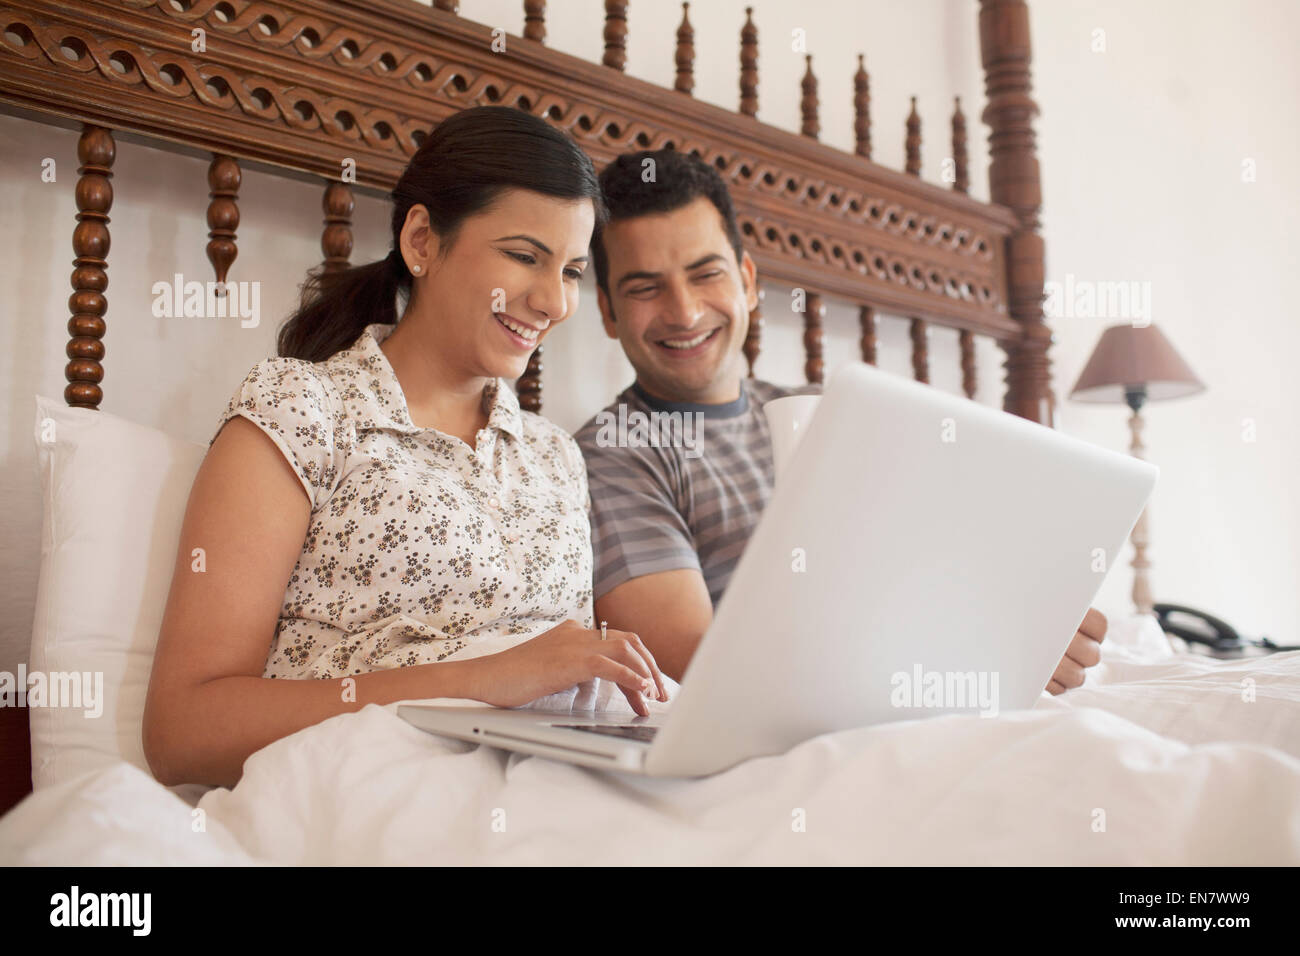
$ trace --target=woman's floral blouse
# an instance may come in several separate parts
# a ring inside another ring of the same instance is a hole
[[[330,678],[441,660],[483,638],[516,635],[524,641],[570,618],[592,627],[592,565],[585,466],[576,441],[546,418],[521,410],[512,389],[498,378],[484,390],[488,425],[477,434],[475,448],[437,430],[414,426],[396,376],[379,345],[396,326],[372,323],[351,347],[320,363],[281,357],[257,363],[231,400],[218,425],[242,415],[263,430],[287,457],[312,502],[310,525],[288,587],[264,671],[266,678]]]

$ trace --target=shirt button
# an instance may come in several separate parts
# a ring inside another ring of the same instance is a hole
[[[499,508],[500,504],[499,500],[495,497],[489,497],[488,502],[489,506],[493,508]]]

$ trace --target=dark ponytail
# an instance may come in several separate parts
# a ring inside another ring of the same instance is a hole
[[[384,260],[332,272],[313,268],[302,288],[301,304],[278,331],[278,355],[321,362],[355,342],[368,324],[397,322],[397,292],[409,296],[412,277],[400,253],[400,234],[412,205],[427,207],[431,225],[446,249],[464,219],[486,209],[504,189],[519,188],[562,199],[590,199],[595,207],[597,228],[606,218],[597,176],[590,160],[569,136],[530,114],[510,107],[491,106],[466,109],[443,120],[416,151],[392,192],[391,251]]]

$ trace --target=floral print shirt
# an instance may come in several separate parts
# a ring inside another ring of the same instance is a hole
[[[372,323],[351,347],[320,363],[277,357],[257,363],[231,399],[217,428],[236,415],[249,419],[274,441],[294,469],[311,502],[311,519],[301,554],[290,578],[263,676],[279,678],[334,678],[442,660],[479,642],[500,651],[500,637],[517,634],[520,643],[570,618],[592,627],[592,567],[587,480],[581,451],[569,435],[542,416],[522,411],[510,386],[497,378],[483,392],[488,421],[472,448],[459,438],[413,424],[399,382],[379,345],[396,326]]]

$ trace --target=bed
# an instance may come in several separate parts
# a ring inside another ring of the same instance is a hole
[[[800,135],[758,121],[758,24],[751,14],[739,28],[739,105],[734,112],[692,98],[696,52],[687,10],[677,26],[674,88],[660,88],[626,74],[627,2],[605,0],[603,62],[593,64],[547,48],[545,0],[526,0],[523,37],[506,36],[508,56],[493,51],[499,32],[458,15],[456,0],[425,6],[412,0],[0,0],[0,109],[81,130],[64,408],[38,401],[37,426],[53,421],[61,437],[42,450],[47,524],[31,666],[105,672],[107,728],[86,729],[53,710],[18,708],[5,713],[3,752],[33,774],[10,773],[17,808],[0,820],[0,863],[692,862],[1297,864],[1300,852],[1300,653],[1226,663],[1175,652],[1149,617],[1117,621],[1086,687],[991,721],[948,717],[828,735],[701,782],[630,780],[430,737],[399,721],[392,704],[334,718],[258,751],[236,789],[162,788],[147,773],[139,743],[139,718],[166,580],[183,502],[202,451],[101,413],[114,143],[139,140],[210,158],[207,253],[215,282],[225,281],[238,257],[240,169],[260,169],[320,184],[323,269],[349,262],[355,194],[388,191],[431,124],[468,105],[501,104],[529,111],[568,131],[599,165],[623,151],[671,146],[710,161],[730,184],[746,245],[768,282],[801,290],[805,376],[822,381],[825,303],[856,308],[862,360],[876,362],[878,322],[907,321],[914,378],[930,381],[929,327],[957,330],[964,393],[977,391],[976,336],[991,338],[1006,355],[1004,410],[1051,427],[1053,415],[1031,80],[1028,9],[1024,0],[979,0],[979,44],[987,94],[990,203],[969,197],[966,116],[956,103],[950,125],[951,182],[936,185],[920,177],[921,122],[912,109],[902,172],[872,162],[870,79],[861,61],[853,86],[855,152],[819,143],[819,87],[810,56],[802,85]],[[544,370],[539,346],[517,386],[523,408],[544,410]],[[132,466],[107,478],[92,471],[96,454],[130,446]],[[99,558],[75,550],[60,529],[94,527]],[[759,309],[744,347],[751,371],[763,348]],[[795,810],[824,825],[791,829]],[[96,621],[78,620],[73,605],[94,608]],[[513,822],[494,830],[496,810]]]

